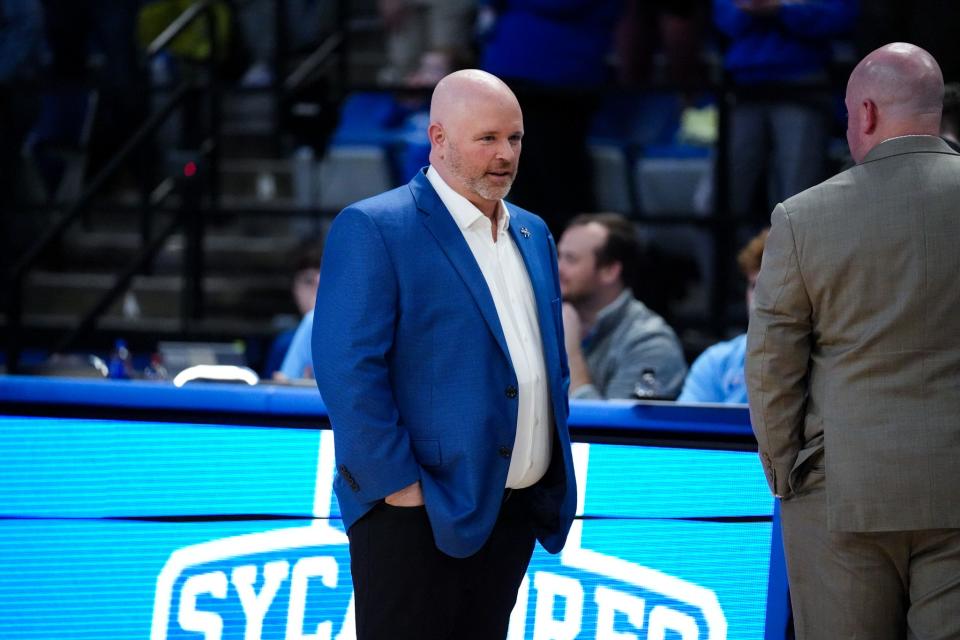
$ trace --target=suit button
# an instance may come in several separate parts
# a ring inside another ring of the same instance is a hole
[[[359,491],[359,487],[357,483],[345,465],[339,465],[338,469],[340,475],[355,492]]]
[[[499,455],[504,458],[510,458],[512,453],[511,449],[505,446],[501,446],[498,451]]]
[[[515,399],[518,395],[518,391],[516,387],[510,384],[505,390],[505,394],[507,398],[511,399]]]

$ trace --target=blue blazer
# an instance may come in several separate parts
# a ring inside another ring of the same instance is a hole
[[[333,484],[347,528],[385,497],[419,479],[437,547],[451,556],[466,557],[478,551],[491,533],[500,507],[516,431],[518,384],[489,288],[459,228],[422,171],[407,185],[348,207],[335,218],[326,240],[311,344],[316,380],[333,425],[338,472]],[[533,489],[533,513],[539,541],[551,553],[561,550],[575,512],[576,490],[567,424],[569,375],[564,348],[555,243],[542,219],[510,204],[510,233],[519,249],[533,285],[555,423],[553,454],[547,474]]]

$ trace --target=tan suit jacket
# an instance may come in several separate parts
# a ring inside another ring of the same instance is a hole
[[[843,531],[886,531],[960,527],[960,156],[938,137],[908,136],[888,140],[875,147],[858,165],[778,205],[774,210],[748,333],[747,378],[752,421],[767,479],[773,491],[787,499],[802,489],[810,468],[825,462],[828,528]]]

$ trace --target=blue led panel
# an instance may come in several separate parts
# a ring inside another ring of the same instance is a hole
[[[330,487],[334,472],[332,433],[305,429],[107,420],[5,417],[0,422],[0,638],[156,639],[353,639],[352,601],[347,544]],[[520,592],[511,627],[510,640],[600,638],[682,640],[763,639],[771,538],[771,502],[755,453],[577,443],[575,457],[580,488],[578,518],[564,552],[554,557],[538,548]]]

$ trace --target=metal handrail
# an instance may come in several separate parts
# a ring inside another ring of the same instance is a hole
[[[213,0],[200,0],[190,6],[167,26],[147,47],[146,51],[147,57],[152,57],[167,47],[171,42],[175,38],[179,35],[199,17],[201,13],[212,10]],[[215,48],[215,39],[211,37],[211,43]],[[215,57],[213,50],[211,50],[211,57]]]
[[[346,39],[340,34],[332,34],[326,38],[314,52],[309,55],[283,82],[283,88],[287,93],[291,93],[300,87],[313,72],[327,62],[331,56],[341,48]]]
[[[190,89],[191,82],[185,80],[176,89],[159,110],[152,114],[142,126],[127,141],[123,146],[97,174],[83,191],[79,197],[55,223],[37,240],[12,269],[14,281],[21,279],[36,262],[46,247],[58,240],[67,227],[79,218],[93,199],[139,146],[162,125]]]
[[[114,283],[97,301],[84,317],[79,324],[57,343],[53,350],[55,353],[64,351],[72,346],[83,335],[94,327],[97,320],[113,303],[118,296],[126,290],[135,276],[146,268],[159,252],[167,241],[183,224],[182,212],[166,224],[130,262],[116,279]],[[159,203],[171,191],[165,191],[155,204]]]
[[[150,116],[90,182],[81,195],[67,210],[27,251],[11,270],[8,287],[7,332],[7,371],[15,374],[19,369],[20,347],[19,343],[23,311],[23,285],[29,271],[38,261],[45,250],[60,238],[68,226],[80,218],[103,188],[130,156],[147,141],[196,87],[196,81],[184,80],[165,101],[162,107]],[[210,167],[210,206],[216,207],[219,196],[219,187],[216,174],[219,169],[219,100],[215,69],[218,54],[216,24],[212,0],[198,0],[177,17],[146,49],[148,57],[160,52],[197,19],[204,15],[211,47],[208,63],[210,99],[209,128],[212,140],[205,145]],[[145,268],[162,246],[161,239],[165,240],[179,226],[184,226],[184,215],[180,215],[152,241],[143,247],[130,266],[121,274],[116,283],[83,318],[76,329],[63,340],[58,348],[68,346],[85,331],[93,327],[99,317],[123,290],[135,273]],[[196,233],[202,233],[202,225],[193,224]],[[188,279],[199,281],[199,273]]]
[[[294,95],[314,73],[338,54],[338,67],[336,73],[341,89],[347,85],[347,56],[349,52],[348,40],[350,31],[347,25],[347,18],[349,11],[349,0],[332,0],[335,5],[335,14],[336,30],[331,33],[288,75],[277,86],[279,92],[289,95]],[[276,6],[281,9],[285,3],[279,1]],[[286,13],[282,9],[278,14],[278,19]],[[278,29],[282,29],[282,23],[278,22]]]

